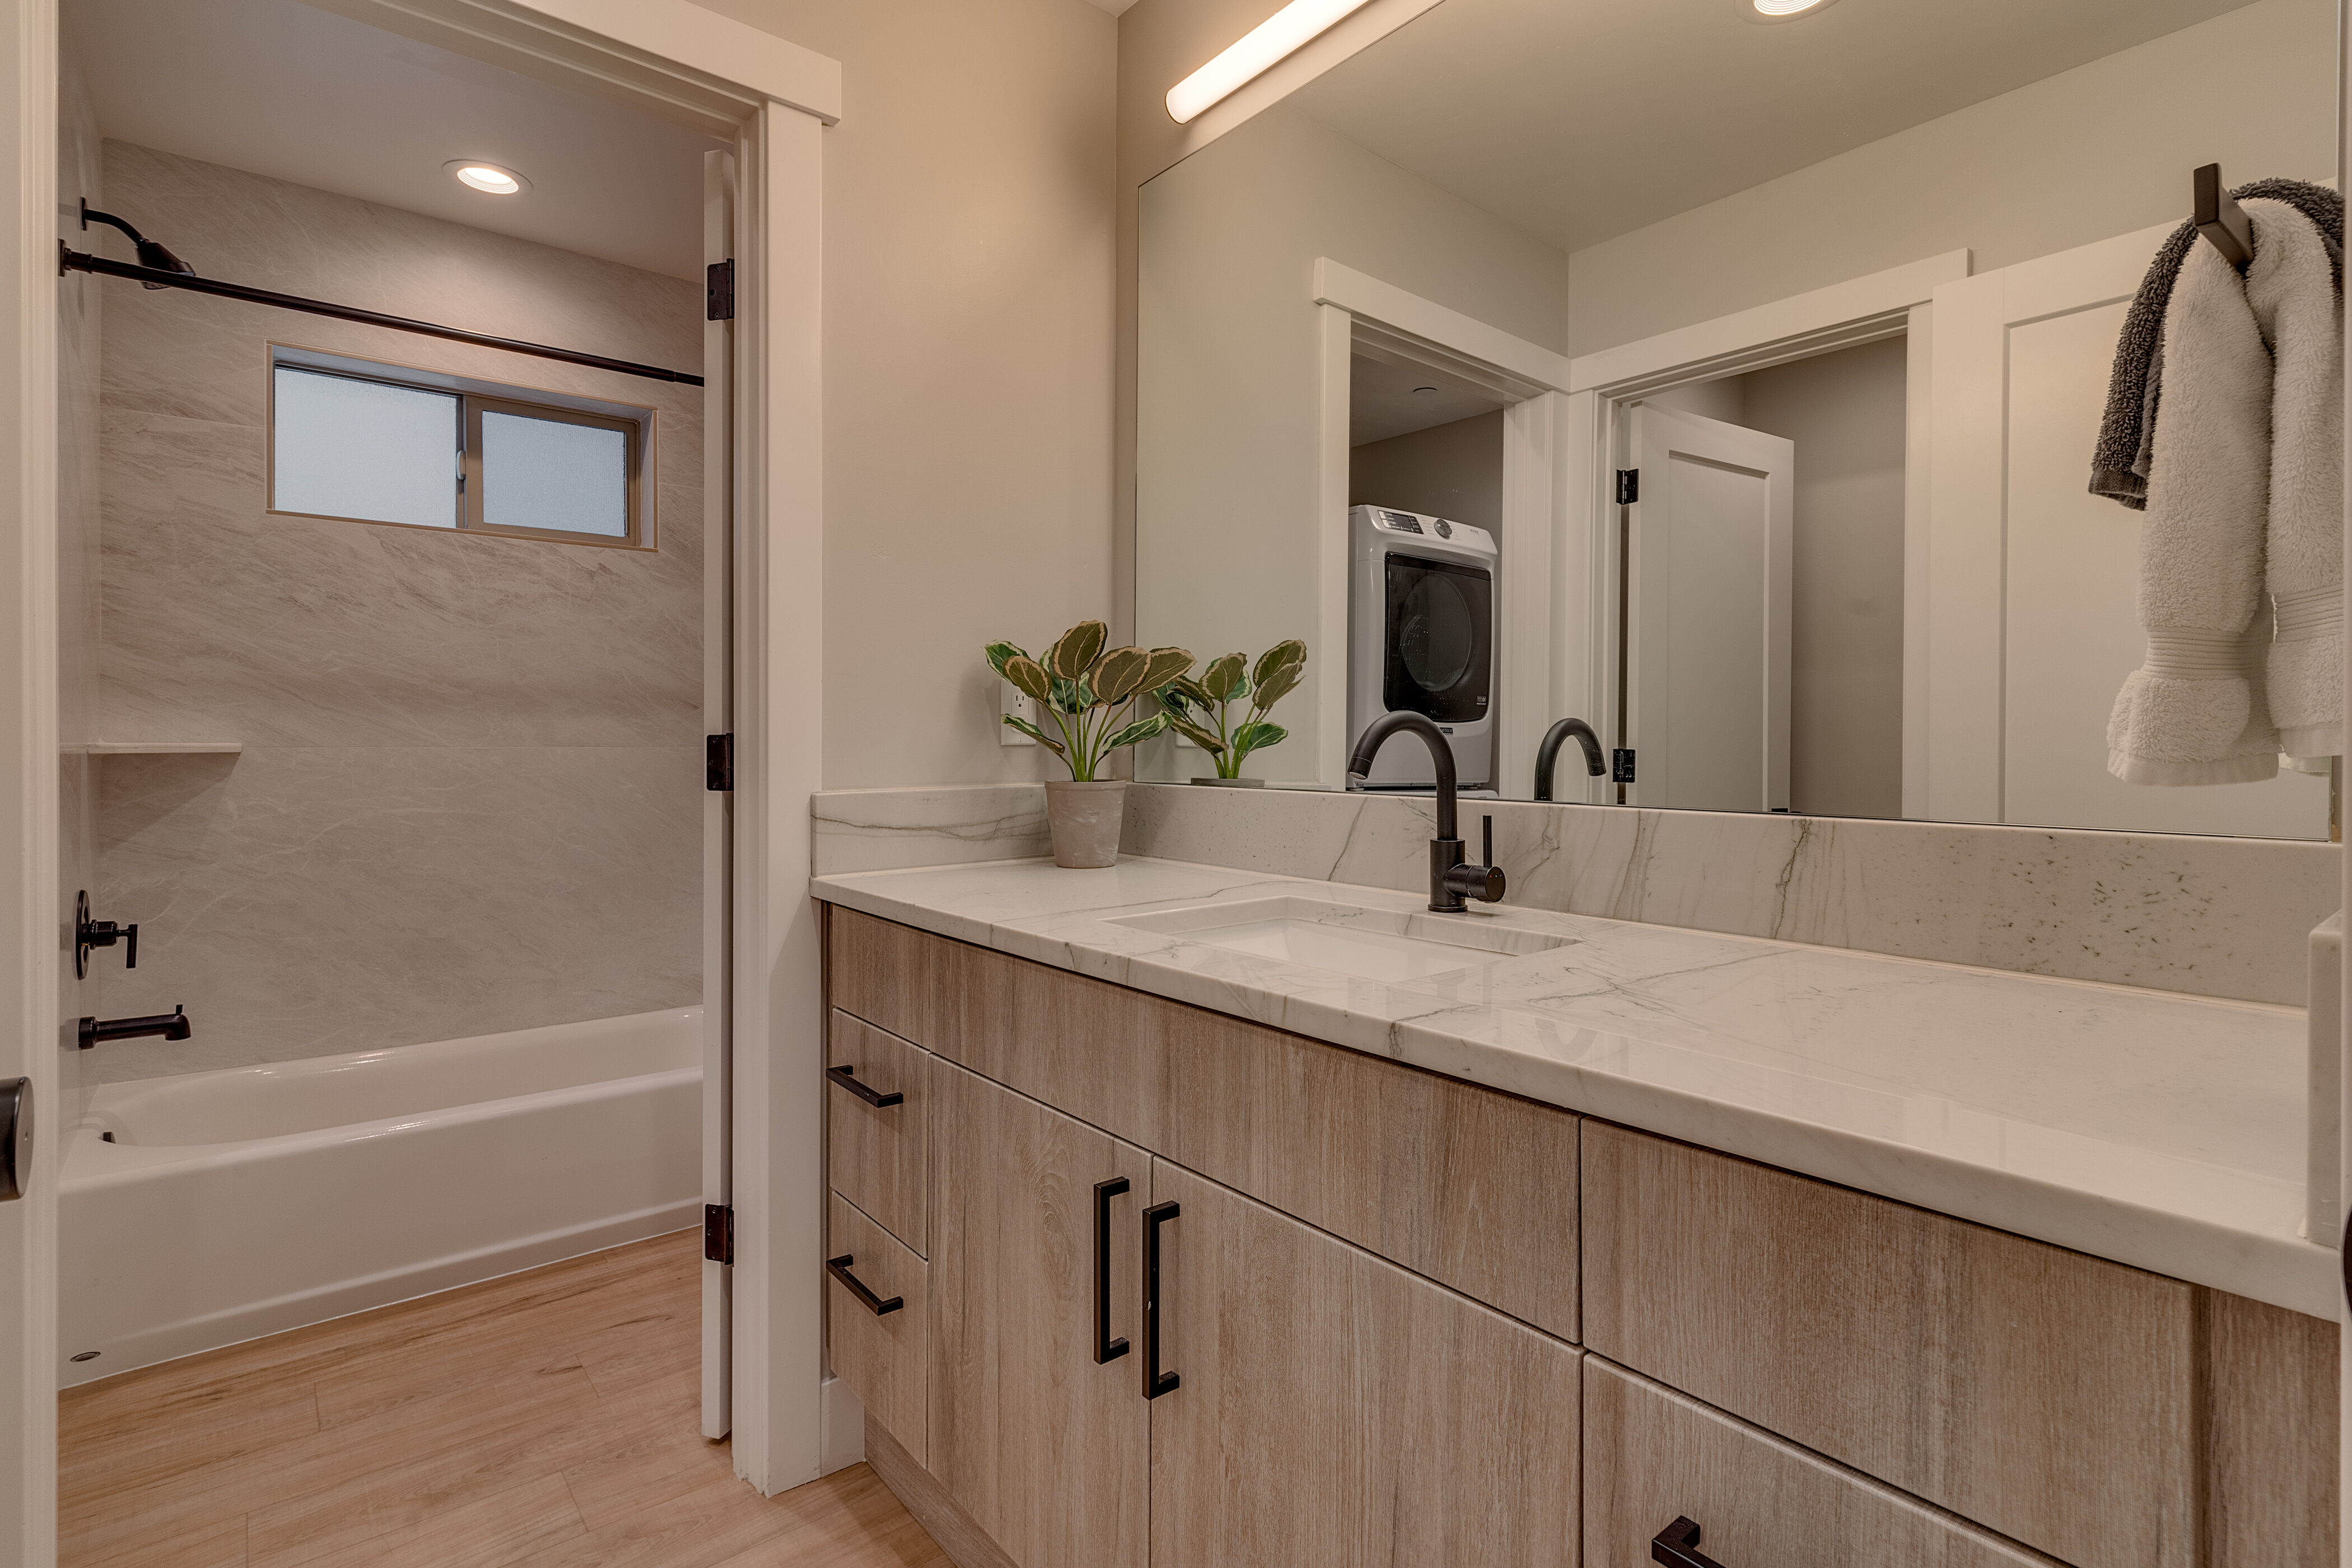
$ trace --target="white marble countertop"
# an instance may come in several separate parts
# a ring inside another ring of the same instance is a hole
[[[1410,893],[1133,858],[1106,870],[1063,870],[1042,859],[819,877],[811,885],[820,900],[1013,954],[2318,1316],[2336,1315],[2338,1254],[2301,1238],[2306,1047],[2302,1011],[1503,906],[1482,917],[1570,939],[1567,946],[1406,983],[1373,982],[1108,922],[1111,916],[1286,895],[1413,913],[1426,901]]]

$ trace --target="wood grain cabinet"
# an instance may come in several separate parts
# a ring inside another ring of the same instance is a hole
[[[827,938],[834,1064],[907,1097],[891,1107],[830,1087],[831,1233],[866,1286],[905,1301],[887,1316],[838,1279],[828,1289],[832,1363],[866,1403],[876,1465],[962,1568],[1635,1568],[1677,1517],[1700,1528],[1699,1555],[1726,1568],[2320,1568],[2336,1563],[2335,1325],[836,909]]]

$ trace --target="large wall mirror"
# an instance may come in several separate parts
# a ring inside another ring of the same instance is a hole
[[[2125,315],[2164,239],[2191,213],[2193,171],[2335,186],[2336,0],[1832,0],[1775,20],[1748,0],[1447,0],[1156,177],[1140,192],[1136,580],[1137,640],[1214,656],[1307,640],[1307,679],[1274,713],[1289,733],[1244,769],[1273,785],[1342,788],[1350,741],[1384,709],[1418,707],[1453,735],[1462,783],[1515,799],[2279,837],[2328,837],[2327,759],[2245,766],[2241,783],[2130,784],[2111,770],[2109,725],[2120,689],[2149,656],[2138,608],[2143,512],[2090,488]],[[1169,736],[1140,751],[1138,776],[1175,782],[1213,773],[1205,752]],[[1548,791],[1536,775],[1546,735],[1565,718],[1589,724],[1607,771],[1591,776],[1580,739],[1561,745]],[[1391,745],[1369,788],[1425,787],[1421,747]]]

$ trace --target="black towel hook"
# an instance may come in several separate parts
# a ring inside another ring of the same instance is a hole
[[[2193,170],[2194,218],[2199,233],[2238,269],[2243,271],[2252,258],[2252,240],[2250,217],[2222,185],[2221,166],[2216,162]]]

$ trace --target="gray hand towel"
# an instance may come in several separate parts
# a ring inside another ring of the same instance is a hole
[[[2119,338],[2089,487],[2093,493],[2107,496],[2134,510],[2146,510],[2162,380],[2164,319],[2182,265],[2198,237],[2193,219],[2177,227],[2158,250],[2129,308]],[[2326,246],[2337,290],[2341,290],[2346,200],[2340,192],[2300,181],[2267,178],[2242,185],[2230,193],[2234,199],[2264,198],[2286,202],[2312,222]]]

